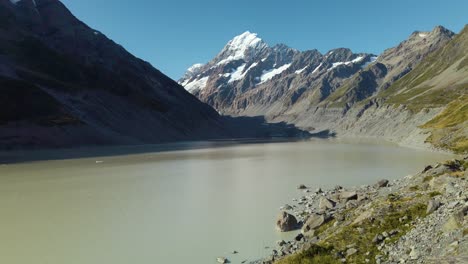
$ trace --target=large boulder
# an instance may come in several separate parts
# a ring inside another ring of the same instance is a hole
[[[293,231],[291,230],[297,229],[298,225],[297,219],[294,216],[283,211],[278,217],[277,221],[276,222],[276,226],[279,231],[284,232]]]
[[[333,209],[335,207],[336,203],[336,202],[325,197],[320,198],[319,207],[320,210],[324,210]]]
[[[358,198],[358,196],[356,192],[354,191],[350,191],[352,192],[341,192],[339,196],[341,200],[347,201],[352,200],[357,200]]]
[[[326,223],[331,220],[331,217],[326,215],[311,214],[305,222],[301,230],[302,233],[305,234],[318,228]]]
[[[218,257],[217,260],[217,262],[222,264],[227,263],[229,263],[229,260],[227,258],[223,257]]]
[[[381,179],[383,180],[378,181],[375,185],[376,188],[380,188],[387,187],[389,183],[390,182],[386,179]]]

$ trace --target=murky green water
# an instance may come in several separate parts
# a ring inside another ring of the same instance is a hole
[[[420,170],[426,164],[451,158],[450,156],[380,144],[357,144],[319,140],[303,142],[234,145],[223,147],[166,152],[16,164],[0,166],[0,263],[17,264],[105,264],[216,263],[217,256],[226,256],[234,263],[257,258],[269,252],[265,247],[274,245],[275,241],[289,236],[275,232],[274,223],[280,206],[301,195],[296,186],[303,183],[312,187],[331,187],[338,184],[345,186],[371,184],[382,178],[394,179]],[[240,251],[236,256],[229,253],[234,250]]]

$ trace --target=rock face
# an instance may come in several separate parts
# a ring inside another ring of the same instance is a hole
[[[288,212],[282,212],[278,217],[276,224],[277,229],[282,232],[286,232],[291,231],[297,229],[298,225],[297,219],[292,215],[287,213]]]

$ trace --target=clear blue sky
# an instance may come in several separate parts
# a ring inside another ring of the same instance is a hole
[[[247,30],[255,32],[270,45],[281,43],[300,50],[317,49],[323,53],[333,48],[347,47],[356,52],[369,52],[377,54],[405,39],[415,30],[430,30],[437,25],[442,25],[458,33],[468,21],[468,0],[389,0],[385,1],[371,0],[290,0],[286,1],[270,0],[183,0],[61,0],[79,19],[102,32],[135,55],[149,62],[154,66],[174,79],[178,79],[188,67],[197,62],[205,63],[215,56],[230,39]]]

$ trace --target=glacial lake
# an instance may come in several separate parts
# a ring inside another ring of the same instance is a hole
[[[319,139],[296,142],[258,143],[252,144],[197,143],[163,147],[164,151],[153,151],[149,146],[110,148],[107,154],[117,153],[117,156],[103,156],[102,150],[62,150],[64,156],[74,157],[79,152],[89,157],[50,161],[33,161],[47,158],[52,153],[1,153],[0,163],[26,157],[30,155],[32,159],[0,166],[0,263],[17,264],[97,264],[216,263],[216,257],[226,256],[234,263],[257,259],[271,252],[277,240],[290,238],[294,235],[277,233],[274,225],[281,206],[304,194],[295,188],[300,184],[305,184],[314,190],[319,187],[328,188],[336,185],[349,186],[371,184],[383,178],[394,179],[422,170],[425,165],[453,158],[448,155],[410,149],[387,144],[364,142],[358,143]],[[230,253],[235,250],[240,253],[234,255]],[[135,154],[123,155],[127,152]]]

